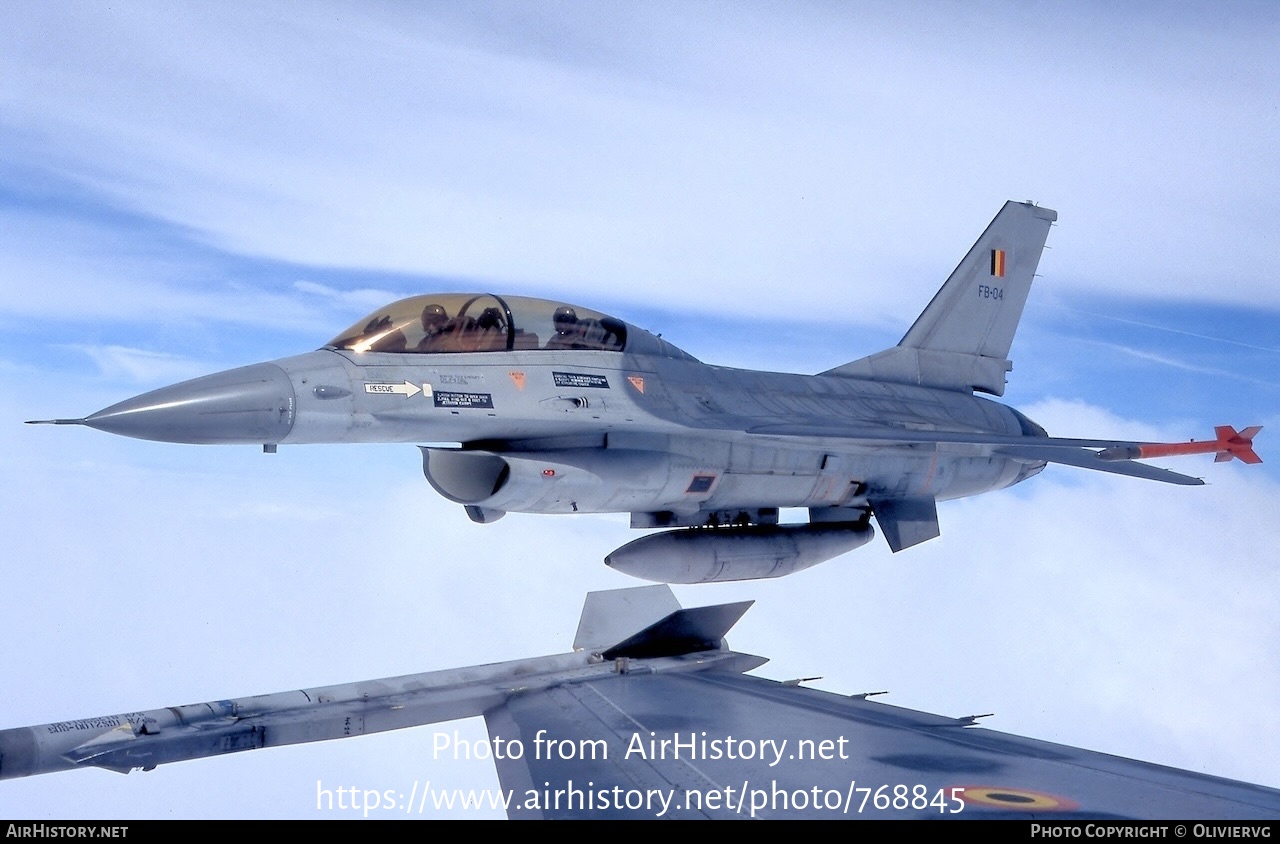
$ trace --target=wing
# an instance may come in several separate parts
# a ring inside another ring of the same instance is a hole
[[[519,696],[485,715],[491,739],[520,737],[530,749],[541,735],[543,752],[497,762],[500,781],[515,797],[510,818],[667,817],[1029,819],[1233,817],[1272,818],[1280,814],[1280,791],[973,727],[974,718],[951,718],[738,674],[702,672],[671,674],[625,674],[559,687],[544,694]]]
[[[590,595],[577,636],[589,649],[556,656],[0,731],[0,779],[90,766],[120,771],[259,748],[358,735],[483,714],[493,746],[509,818],[611,817],[1023,818],[1139,817],[1146,818],[1280,818],[1280,791],[976,728],[976,716],[954,718],[891,706],[744,674],[767,660],[730,650],[722,639],[749,603],[672,610],[674,597],[664,585]],[[609,648],[597,644],[618,635]]]

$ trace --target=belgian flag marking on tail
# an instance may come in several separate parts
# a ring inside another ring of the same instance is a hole
[[[991,265],[990,272],[992,276],[999,278],[1005,277],[1005,251],[1002,249],[993,249],[991,252]]]

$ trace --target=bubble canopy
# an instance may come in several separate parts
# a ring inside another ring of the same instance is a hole
[[[391,303],[362,318],[328,343],[328,347],[360,353],[436,354],[547,350],[633,351],[688,359],[688,355],[645,331],[594,310],[538,298],[469,293],[423,294]]]

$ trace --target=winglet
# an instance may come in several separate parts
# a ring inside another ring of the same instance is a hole
[[[717,649],[726,634],[754,602],[744,601],[733,603],[678,610],[604,651],[601,656],[608,660],[626,657],[644,659],[683,655]]]
[[[620,642],[681,609],[681,605],[667,584],[653,585],[592,592],[587,594],[573,647],[577,651],[601,651]]]
[[[667,584],[592,592],[587,595],[573,649],[600,653],[605,659],[674,656],[718,648],[725,634],[751,605],[751,601],[687,609],[682,608]]]

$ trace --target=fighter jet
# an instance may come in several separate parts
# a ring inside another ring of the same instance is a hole
[[[1214,440],[1168,444],[1055,438],[1020,412],[977,394],[1003,396],[1012,341],[1056,212],[1030,203],[1007,202],[897,346],[812,376],[706,365],[657,335],[603,313],[558,301],[489,294],[427,294],[396,301],[359,320],[315,352],[213,374],[140,395],[79,419],[43,420],[169,443],[259,443],[267,453],[286,443],[418,442],[427,481],[477,523],[489,523],[508,513],[630,513],[632,528],[664,528],[613,551],[605,561],[623,572],[659,582],[702,582],[783,576],[869,543],[873,516],[894,552],[939,536],[936,502],[998,490],[1035,476],[1050,462],[1176,484],[1201,484],[1202,480],[1135,461],[1188,452],[1259,463],[1251,443],[1259,428],[1218,427]],[[779,508],[807,508],[808,523],[779,524]]]
[[[870,701],[882,691],[847,696],[746,674],[768,660],[730,649],[724,638],[752,602],[684,609],[662,585],[588,594],[571,653],[330,686],[0,730],[0,780],[95,767],[121,773],[242,751],[346,738],[483,714],[490,739],[464,752],[494,760],[502,789],[473,797],[472,807],[505,810],[509,818],[715,818],[972,819],[1199,818],[1274,819],[1280,817],[1280,790],[997,732],[975,725],[982,715],[950,717]],[[364,816],[419,815],[438,809],[450,790],[417,782],[401,791],[316,787],[317,810],[363,809]],[[457,753],[456,730],[432,738],[436,759]]]

